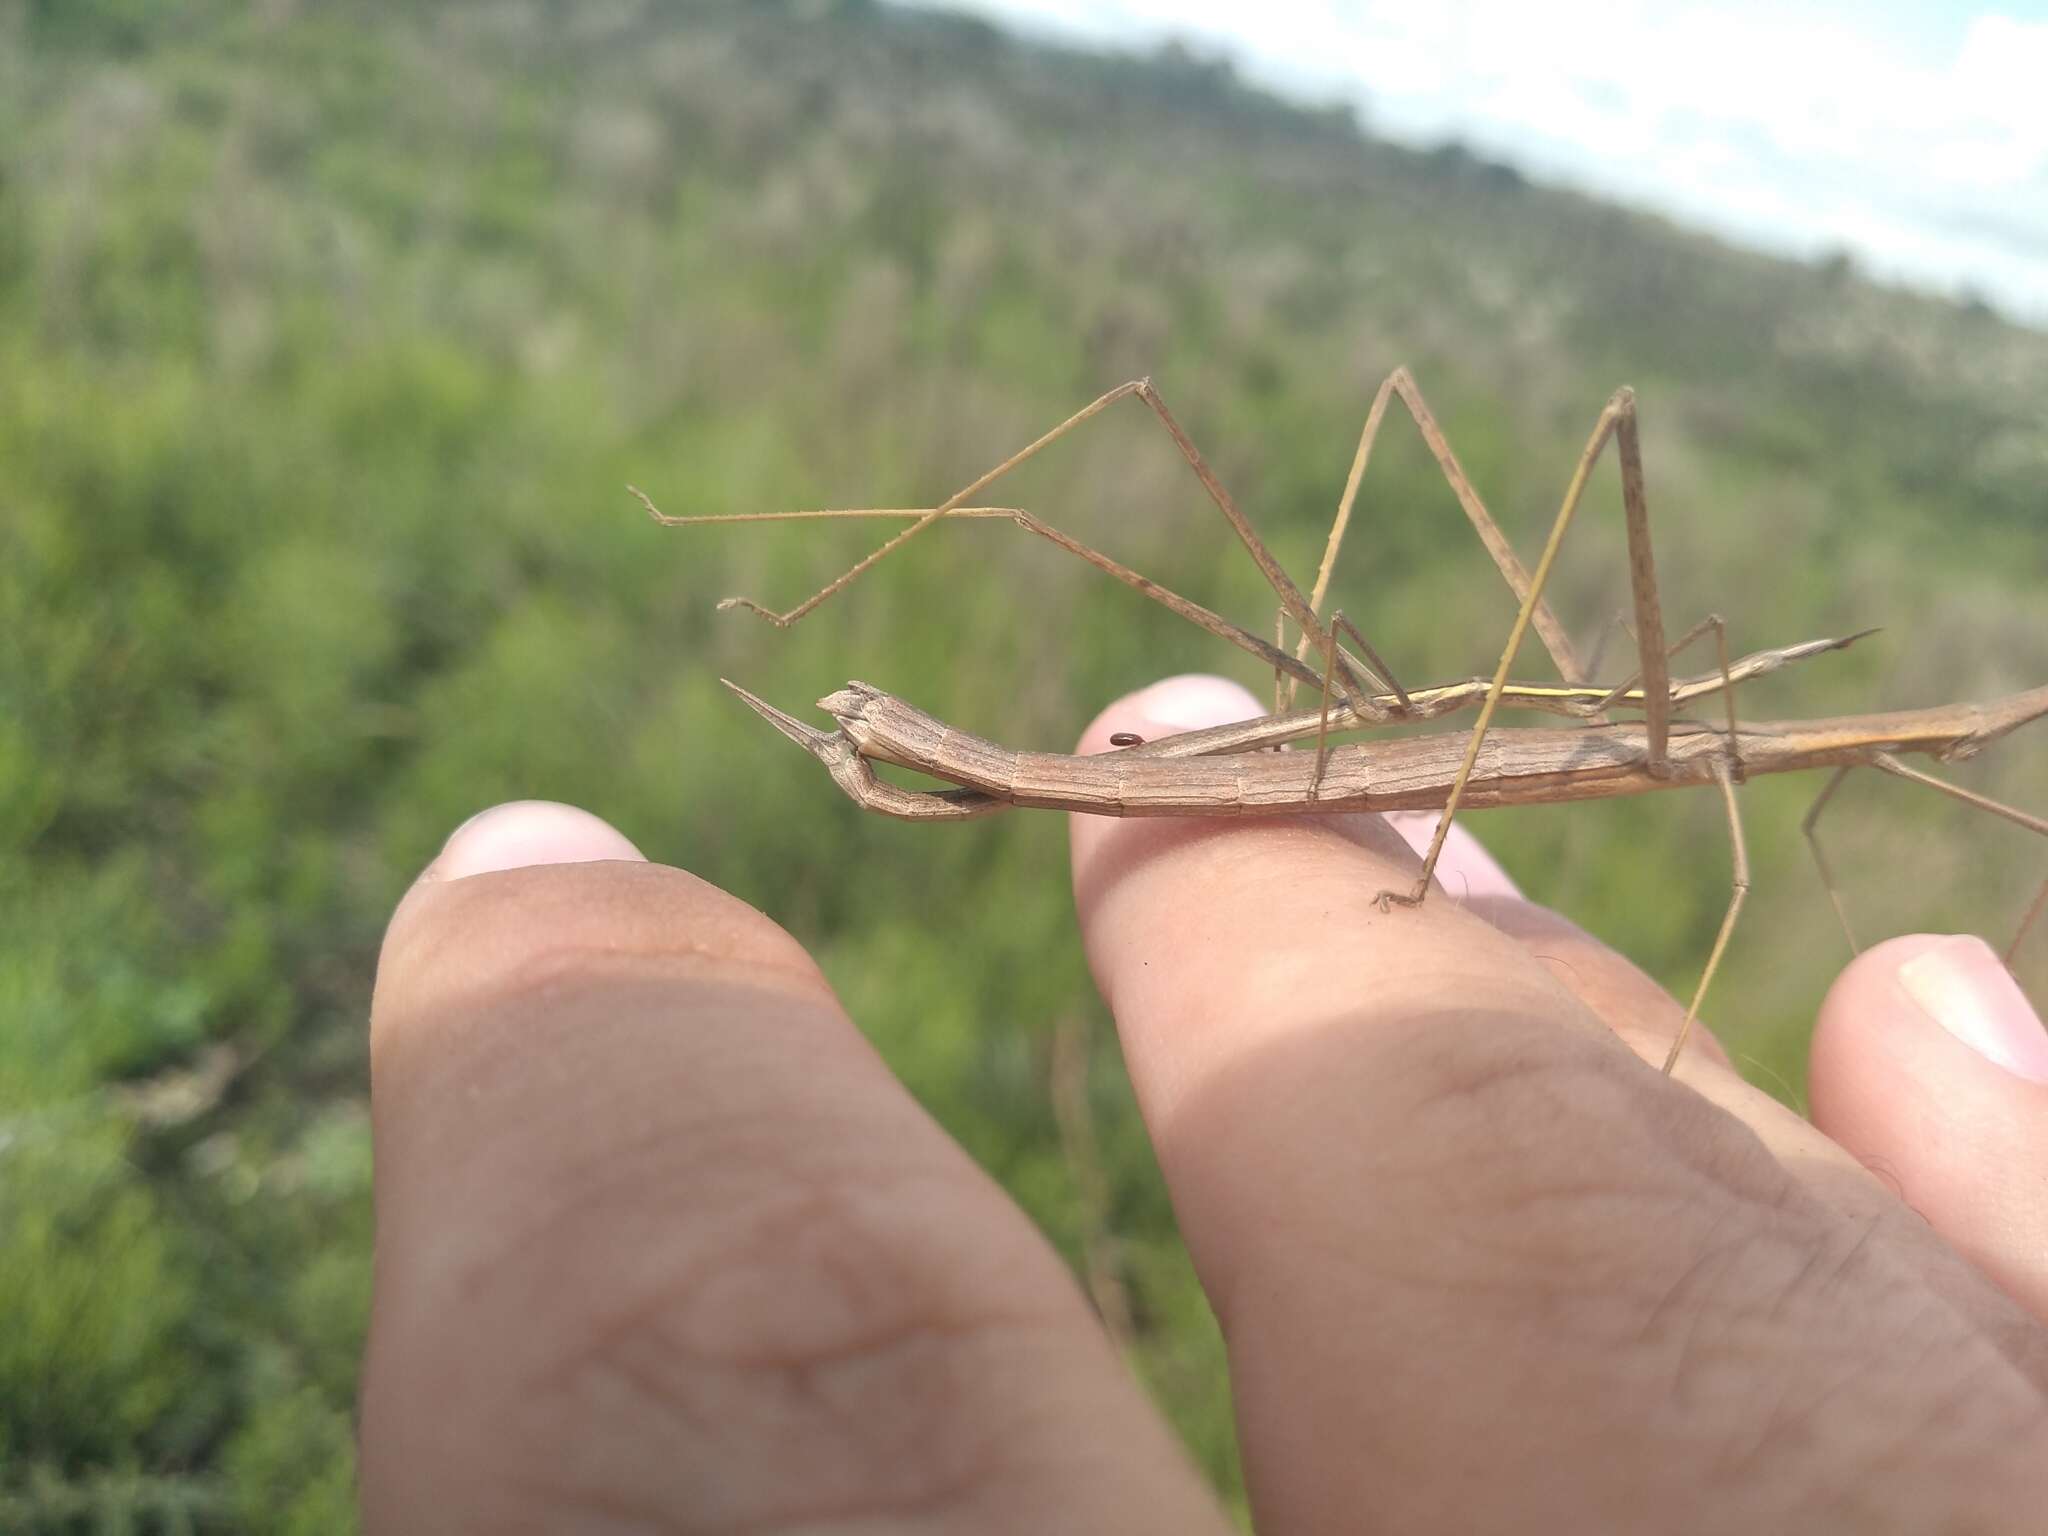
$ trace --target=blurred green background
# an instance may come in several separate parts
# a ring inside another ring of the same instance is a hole
[[[864,817],[717,686],[727,674],[792,709],[857,676],[1013,745],[1061,749],[1111,696],[1175,670],[1222,670],[1264,687],[1246,659],[1004,524],[938,528],[788,634],[713,607],[727,593],[792,604],[878,542],[876,525],[660,530],[623,493],[630,479],[675,512],[933,503],[1111,384],[1149,372],[1291,569],[1311,572],[1373,386],[1410,364],[1488,502],[1531,553],[1602,400],[1622,381],[1637,388],[1671,626],[1718,609],[1740,650],[1883,623],[1882,636],[1743,693],[1751,715],[1919,705],[2047,681],[2048,339],[1991,313],[1874,287],[1845,259],[1808,267],[1748,254],[1520,178],[1452,147],[1426,154],[1375,141],[1347,116],[1280,105],[1189,54],[1093,59],[1014,43],[978,24],[851,3],[0,0],[0,1530],[330,1531],[352,1526],[351,1408],[371,1246],[364,1018],[382,922],[451,827],[497,798],[562,797],[762,908],[806,942],[897,1071],[1077,1264],[1092,1245],[1128,1298],[1134,1364],[1228,1498],[1241,1502],[1221,1359],[1074,938],[1058,817],[919,828]],[[1728,851],[1712,796],[1476,817],[1515,876],[1678,988],[1691,984],[1726,898]],[[1430,460],[1397,415],[1374,464],[1338,598],[1411,682],[1489,668],[1513,610]],[[1157,427],[1123,406],[1004,487],[1004,495],[1258,630],[1272,605]],[[1795,826],[1817,783],[1768,781],[1743,791],[1758,888],[1709,1013],[1747,1071],[1796,1103],[1806,1027],[1844,949]],[[1833,842],[1862,929],[2008,928],[2044,858],[2009,829],[1903,785],[1851,781]],[[1626,598],[1614,472],[1606,468],[1556,590],[1587,642]],[[1960,778],[2039,807],[2043,742],[2019,737]],[[1093,1155],[1070,1156],[1076,1103],[1093,1121]],[[2039,944],[2022,978],[2048,992]]]

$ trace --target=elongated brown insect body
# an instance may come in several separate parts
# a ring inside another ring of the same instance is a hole
[[[1089,756],[1014,751],[955,728],[868,684],[854,683],[819,702],[839,728],[817,732],[728,681],[730,691],[828,766],[844,758],[885,762],[930,774],[990,801],[886,786],[886,795],[863,794],[859,776],[840,784],[859,804],[905,819],[956,820],[1010,806],[1114,816],[1248,816],[1441,809],[1457,782],[1464,732],[1347,744],[1331,751],[1319,786],[1312,756],[1237,750],[1241,729],[1229,726],[1158,739],[1150,747],[1183,747],[1182,754],[1145,756],[1129,750]],[[1989,702],[1862,716],[1747,724],[1731,739],[1716,727],[1680,721],[1671,728],[1666,772],[1651,774],[1647,729],[1637,724],[1555,729],[1502,729],[1491,732],[1465,785],[1465,804],[1473,808],[1566,802],[1715,784],[1717,765],[1739,764],[1745,776],[1844,766],[1884,767],[1899,754],[1924,754],[1943,761],[1967,758],[2018,726],[2048,715],[2048,686]],[[2018,813],[2021,824],[2048,835],[2048,821]],[[1291,721],[1296,736],[1314,731],[1313,715]]]
[[[1051,543],[1259,660],[1275,677],[1275,710],[1270,718],[1146,741],[1133,731],[1114,734],[1111,752],[1089,758],[1015,751],[955,729],[868,685],[854,683],[820,702],[837,728],[819,731],[728,683],[758,713],[825,765],[839,786],[863,807],[910,820],[958,820],[1023,806],[1118,816],[1268,816],[1336,811],[1435,809],[1441,813],[1412,888],[1378,893],[1381,908],[1422,903],[1458,810],[1602,798],[1697,784],[1719,787],[1730,827],[1732,892],[1720,928],[1664,1067],[1674,1066],[1748,894],[1749,870],[1735,787],[1751,775],[1814,768],[1837,770],[1803,824],[1831,898],[1842,911],[1813,826],[1844,772],[1865,765],[1923,784],[2048,836],[2048,821],[1904,766],[1902,753],[1959,759],[2048,710],[2048,687],[1980,704],[1768,724],[1737,723],[1736,685],[1861,638],[1811,641],[1730,661],[1725,624],[1712,614],[1667,646],[1652,548],[1634,391],[1618,388],[1598,415],[1533,570],[1523,564],[1485,508],[1407,369],[1397,367],[1380,386],[1367,415],[1313,589],[1305,596],[1222,485],[1148,378],[1115,387],[934,507],[671,517],[634,492],[662,525],[800,518],[894,518],[909,524],[801,604],[782,612],[742,597],[723,602],[787,628],[943,519],[999,518]],[[1520,606],[1492,676],[1409,691],[1341,609],[1323,617],[1323,603],[1379,427],[1393,401],[1403,404]],[[969,504],[998,479],[1124,399],[1148,409],[1266,580],[1280,606],[1271,642],[1143,576],[1021,508]],[[1598,459],[1612,441],[1620,472],[1637,662],[1633,676],[1608,689],[1593,684],[1543,594]],[[1375,725],[1428,721],[1470,707],[1478,713],[1469,731],[1331,746],[1330,736]],[[1553,661],[1563,684],[1509,683],[1509,671],[1532,628]],[[1580,729],[1495,729],[1494,714],[1502,707],[1546,711],[1586,722]],[[1670,658],[1710,634],[1718,647],[1717,669],[1691,681],[1671,677]],[[878,778],[870,759],[925,771],[953,787],[915,791]],[[1712,726],[1677,714],[1686,704],[1712,695],[1720,706]],[[2046,883],[2007,952],[2048,905]],[[1314,754],[1261,750],[1314,736]],[[1292,708],[1303,684],[1320,694],[1315,710]],[[1633,723],[1611,721],[1618,708],[1641,713]],[[1285,647],[1289,622],[1300,632],[1292,652]]]

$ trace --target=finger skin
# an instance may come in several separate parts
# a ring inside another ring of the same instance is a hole
[[[1601,1019],[1646,1061],[1661,1065],[1683,1020],[1684,1008],[1638,966],[1557,913],[1517,897],[1483,896],[1467,902],[1468,909],[1517,941],[1595,1016]],[[1721,1070],[1712,1076],[1715,1083],[1734,1078],[1731,1061],[1714,1033],[1696,1020],[1682,1059],[1681,1074],[1705,1092],[1708,1086],[1694,1069],[1703,1059]]]
[[[1940,935],[1914,935],[1877,945],[1850,964],[1822,1005],[1813,1042],[1809,1090],[1815,1122],[1896,1190],[1901,1199],[2040,1318],[2048,1320],[2048,1083],[2030,1080],[1986,1058],[1940,1024],[1901,981],[1901,967],[1946,942]]]
[[[381,959],[371,1033],[378,1225],[373,1322],[365,1369],[361,1455],[365,1527],[374,1532],[671,1529],[815,1530],[917,1522],[922,1530],[1220,1529],[1220,1517],[1120,1364],[1056,1255],[887,1072],[846,1018],[808,955],[762,915],[689,875],[645,863],[578,863],[419,883],[394,917]]]
[[[1091,964],[1112,1012],[1188,1245],[1228,1341],[1248,1478],[1261,1527],[1291,1532],[1383,1529],[1917,1530],[1957,1518],[2023,1530],[2048,1489],[2041,1392],[1966,1308],[2006,1306],[1978,1281],[1966,1305],[1925,1283],[1925,1247],[1898,1239],[1863,1176],[1816,1152],[1821,1180],[1771,1142],[1791,1116],[1735,1084],[1733,1113],[1650,1067],[1514,936],[1443,896],[1381,913],[1374,895],[1413,884],[1415,855],[1376,819],[1115,822],[1073,818],[1075,894]],[[1107,711],[1083,740],[1085,751],[1144,717],[1142,707]],[[1687,1076],[1719,1097],[1720,1067],[1695,1061]],[[1821,1183],[1853,1177],[1847,1200]]]

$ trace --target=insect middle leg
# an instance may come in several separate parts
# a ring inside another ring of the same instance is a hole
[[[1721,791],[1730,829],[1732,854],[1732,895],[1717,935],[1682,1022],[1663,1063],[1662,1071],[1667,1077],[1673,1072],[1698,1016],[1708,988],[1722,960],[1751,886],[1750,868],[1735,790],[1736,776],[1732,761],[1724,760],[1715,764],[1715,778]]]
[[[1378,898],[1383,911],[1391,904],[1418,905],[1423,901],[1516,656],[1528,630],[1597,460],[1610,439],[1615,440],[1621,475],[1645,721],[1647,765],[1654,774],[1667,766],[1671,702],[1667,655],[1648,522],[1633,391],[1624,386],[1605,405],[1579,461],[1519,609],[1431,841],[1417,882],[1409,892],[1381,891]]]

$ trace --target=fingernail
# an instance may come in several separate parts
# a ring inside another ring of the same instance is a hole
[[[1168,678],[1133,695],[1128,703],[1144,722],[1136,727],[1141,733],[1166,735],[1258,718],[1267,713],[1265,706],[1241,685],[1221,677],[1199,673]],[[1144,725],[1155,727],[1154,732],[1144,732]]]
[[[629,840],[597,816],[576,807],[548,801],[517,801],[486,809],[458,827],[427,871],[425,878],[444,881],[532,866],[606,860],[644,861],[644,857]]]
[[[1901,965],[1896,975],[1907,993],[1942,1026],[1985,1057],[2014,1074],[2034,1082],[2048,1082],[2048,1033],[2008,969],[1985,942],[1971,935],[1946,938]]]

